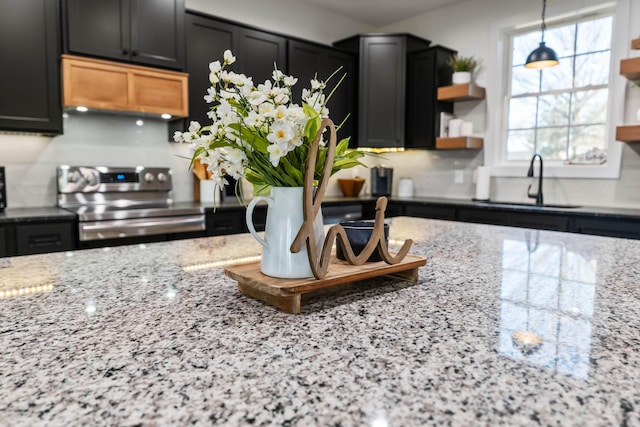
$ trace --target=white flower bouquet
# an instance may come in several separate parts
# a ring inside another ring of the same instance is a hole
[[[271,79],[255,87],[251,77],[230,71],[226,68],[235,62],[232,52],[228,50],[224,52],[223,62],[215,61],[209,64],[211,85],[204,99],[208,103],[214,103],[207,115],[212,123],[206,127],[193,120],[187,132],[175,132],[173,140],[192,144],[192,164],[197,159],[207,166],[217,187],[223,187],[229,184],[226,177],[230,176],[236,180],[244,178],[253,185],[255,195],[268,195],[272,187],[303,187],[308,151],[321,125],[321,119],[329,116],[327,102],[344,77],[336,85],[329,95],[325,96],[326,83],[313,78],[310,89],[302,89],[302,106],[292,103],[292,88],[297,82],[297,78],[286,75],[275,67]],[[348,150],[349,137],[338,142],[332,169],[332,173],[362,164],[358,159],[363,156],[362,152]],[[321,142],[316,164],[316,180],[320,179],[326,157],[327,147]],[[336,75],[337,70],[327,81]]]

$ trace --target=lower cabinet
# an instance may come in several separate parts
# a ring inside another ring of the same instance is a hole
[[[9,251],[8,250],[8,245],[7,234],[4,228],[0,228],[0,257],[4,257],[8,256]]]
[[[456,220],[456,208],[451,206],[440,206],[418,205],[412,205],[408,204],[405,208],[404,213],[407,216],[423,218],[427,218],[449,220]]]
[[[498,225],[558,231],[568,231],[569,227],[569,220],[567,216],[541,213],[527,213],[507,211],[493,210],[463,209],[458,210],[457,220],[461,221]]]
[[[633,239],[640,239],[640,220],[629,220],[614,218],[574,218],[573,225],[571,231],[584,234],[588,234],[612,237],[617,237]]]
[[[206,232],[207,236],[212,236],[243,233],[248,232],[246,224],[246,208],[238,208],[236,209],[227,209],[223,210],[219,209],[215,211],[211,210],[206,212]],[[257,231],[265,231],[267,208],[264,206],[256,206],[253,212],[253,222],[254,226]]]
[[[46,253],[72,250],[76,248],[75,226],[73,222],[64,222],[60,223],[49,223],[22,225],[15,226],[15,233],[16,255],[25,255]]]

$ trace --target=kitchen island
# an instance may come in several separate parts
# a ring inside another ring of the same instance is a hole
[[[0,259],[0,425],[184,425],[193,423],[223,425],[361,426],[484,425],[640,425],[640,241],[518,228],[402,217],[391,219],[390,236],[392,248],[408,237],[415,241],[411,253],[428,258],[417,284],[381,277],[307,300],[298,316],[289,314],[238,293],[236,283],[224,275],[224,264],[255,260],[261,248],[248,234],[223,236]]]

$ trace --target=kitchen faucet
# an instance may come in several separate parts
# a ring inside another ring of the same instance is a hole
[[[539,177],[538,190],[536,194],[531,194],[531,189],[532,185],[530,184],[527,191],[528,198],[536,198],[536,205],[541,206],[543,205],[543,195],[542,191],[543,173],[543,161],[541,156],[539,153],[535,153],[532,158],[531,161],[527,176],[532,178],[534,175],[534,164],[536,157],[539,158],[540,167],[539,170]]]

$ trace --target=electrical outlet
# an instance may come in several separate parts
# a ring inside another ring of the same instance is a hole
[[[464,183],[464,177],[463,170],[459,170],[459,169],[454,171],[454,183],[456,184],[460,184]]]

